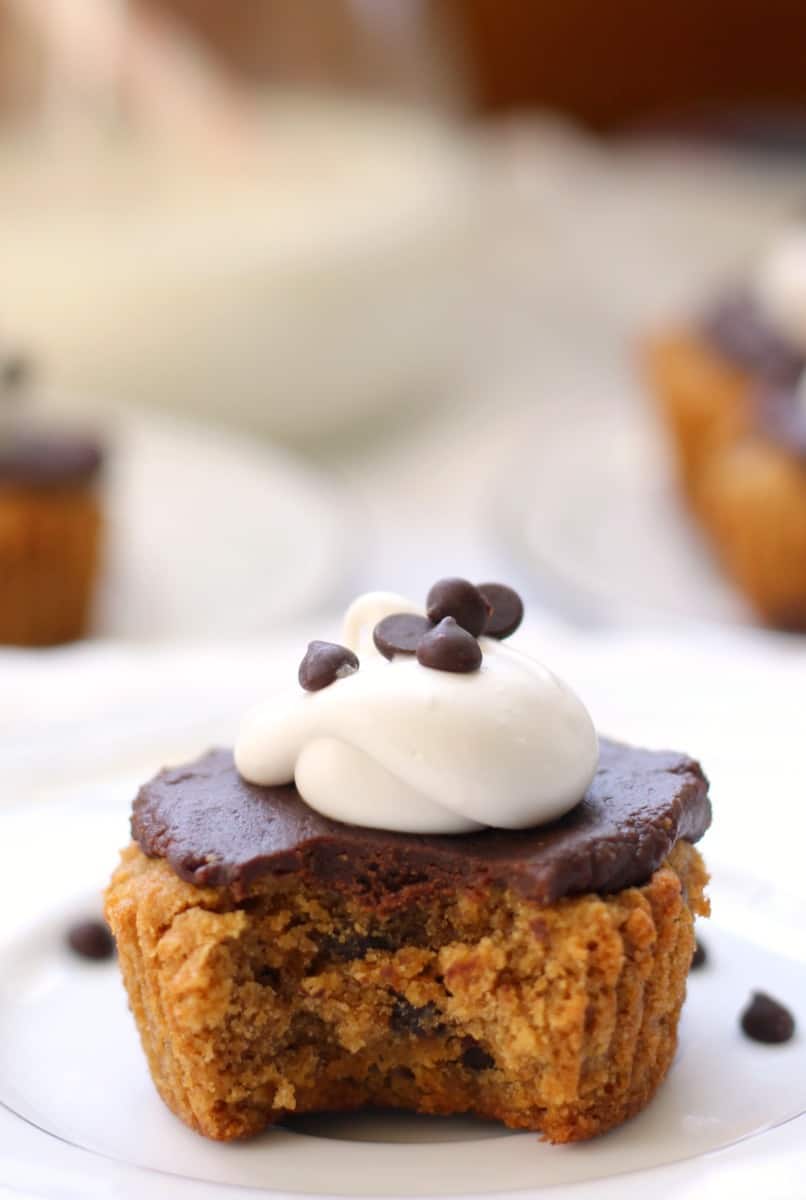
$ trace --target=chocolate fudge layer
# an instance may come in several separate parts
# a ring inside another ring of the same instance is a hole
[[[802,353],[772,327],[751,295],[745,292],[730,292],[720,298],[704,316],[700,323],[700,332],[707,342],[725,358],[743,370],[775,386],[786,387],[795,385],[806,366],[806,360]]]
[[[751,296],[744,293],[735,293],[724,297],[706,316],[701,324],[701,331],[706,340],[719,354],[756,380],[749,396],[752,418],[758,430],[780,448],[802,461],[806,461],[806,413],[799,402],[797,387],[806,367],[806,359],[799,350],[772,328]]]
[[[69,486],[80,486],[92,482],[100,472],[103,455],[101,447],[97,441],[87,436],[57,432],[50,433],[28,431],[13,434],[6,438],[0,437],[0,483],[35,488],[59,488]]]
[[[148,858],[165,858],[177,875],[196,886],[230,887],[237,898],[245,894],[253,881],[263,875],[299,872],[370,895],[388,904],[413,892],[491,884],[509,888],[544,905],[565,896],[586,892],[610,892],[645,883],[678,841],[697,842],[708,828],[711,816],[707,781],[698,763],[682,754],[642,750],[603,739],[597,773],[583,800],[572,811],[549,825],[517,831],[490,830],[458,836],[401,834],[342,824],[320,816],[305,804],[294,787],[260,787],[243,781],[228,750],[214,750],[189,765],[162,771],[140,791],[133,806],[132,835]]]

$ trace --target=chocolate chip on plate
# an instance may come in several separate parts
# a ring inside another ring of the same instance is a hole
[[[437,625],[446,617],[452,617],[460,626],[474,637],[480,636],[485,629],[489,614],[489,606],[479,589],[467,580],[460,578],[445,578],[434,584],[428,594],[426,602],[426,612],[432,624]]]
[[[417,648],[417,658],[421,665],[438,670],[457,673],[468,673],[478,669],[482,661],[482,652],[477,640],[451,617],[446,617],[434,628],[423,637]]]
[[[521,624],[525,612],[521,597],[511,588],[502,584],[492,582],[479,584],[478,589],[490,606],[491,610],[484,632],[486,636],[501,639],[509,637]]]
[[[88,919],[74,923],[67,933],[67,943],[71,950],[81,957],[96,961],[106,960],[114,955],[115,945],[112,935],[105,923],[96,919]]]
[[[704,966],[707,960],[707,953],[704,945],[699,939],[695,939],[695,946],[690,965],[691,969],[698,969]]]
[[[414,654],[423,636],[431,630],[432,626],[428,619],[415,613],[396,613],[383,618],[375,627],[373,633],[373,640],[376,647],[383,656],[390,660],[397,654]]]
[[[768,1044],[777,1044],[789,1041],[793,1036],[795,1029],[795,1021],[789,1010],[764,992],[755,992],[741,1016],[741,1027],[745,1034],[753,1040]]]
[[[299,667],[298,677],[301,687],[307,691],[318,691],[332,684],[337,680],[354,673],[359,667],[359,661],[356,655],[346,647],[333,643],[316,640],[309,643],[307,651]]]

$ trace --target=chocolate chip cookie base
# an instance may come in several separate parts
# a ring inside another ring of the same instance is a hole
[[[681,840],[646,883],[607,895],[587,893],[543,904],[498,887],[444,890],[408,907],[379,912],[351,894],[296,876],[268,875],[256,881],[247,897],[236,898],[231,888],[199,888],[179,878],[164,860],[147,858],[135,843],[126,850],[107,892],[106,905],[130,1002],[156,1086],[167,1105],[188,1125],[210,1138],[226,1140],[252,1135],[291,1113],[350,1110],[369,1104],[435,1114],[473,1113],[565,1143],[602,1133],[643,1109],[663,1079],[675,1053],[677,1024],[694,947],[693,918],[709,911],[703,892],[707,877],[699,852]]]
[[[752,397],[753,377],[726,361],[694,331],[657,338],[647,346],[646,361],[651,385],[672,440],[683,492],[728,574],[765,622],[784,629],[806,629],[806,470],[803,463],[770,440],[754,418]]]

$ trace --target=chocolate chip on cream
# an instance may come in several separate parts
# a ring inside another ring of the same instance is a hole
[[[270,787],[294,782],[302,799],[314,810],[337,821],[387,830],[426,834],[457,834],[485,828],[523,829],[554,821],[579,803],[593,777],[598,759],[598,742],[590,716],[578,697],[544,665],[495,638],[475,638],[450,618],[435,628],[405,597],[372,592],[354,602],[345,617],[342,642],[362,659],[360,669],[317,691],[305,693],[294,687],[274,694],[245,718],[234,749],[237,768],[246,781]],[[392,653],[377,631],[402,613],[420,618],[417,652]]]

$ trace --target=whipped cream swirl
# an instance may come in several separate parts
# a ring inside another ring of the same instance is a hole
[[[346,823],[403,832],[427,834],[459,834],[487,827],[514,829],[536,826],[560,816],[579,803],[595,773],[599,748],[591,717],[576,695],[542,664],[494,638],[480,637],[483,659],[480,669],[468,675],[427,669],[411,654],[385,659],[372,644],[372,628],[384,615],[422,611],[401,596],[371,592],[355,601],[345,617],[343,642],[358,654],[361,668],[318,692],[305,692],[293,687],[273,695],[244,719],[235,747],[235,764],[244,778],[259,785],[282,785],[294,780],[303,799],[320,814]]]

